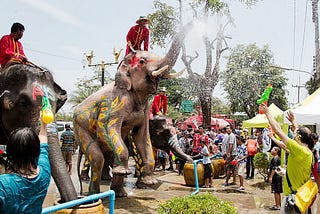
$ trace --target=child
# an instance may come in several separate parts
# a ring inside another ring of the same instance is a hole
[[[158,156],[160,163],[162,167],[162,170],[165,171],[166,161],[166,160],[168,156],[166,152],[162,150],[159,149],[158,152]]]
[[[269,181],[271,184],[271,192],[274,193],[275,203],[277,203],[273,206],[269,208],[272,210],[280,210],[281,204],[281,195],[279,195],[283,192],[282,183],[282,176],[281,176],[276,172],[279,170],[280,164],[280,148],[275,146],[275,147],[272,148],[271,153],[273,156],[273,157],[270,163],[270,172]]]
[[[203,157],[203,162],[202,160],[204,167],[204,172],[205,186],[203,187],[207,188],[211,187],[212,169],[210,157],[208,149],[206,145],[206,141],[203,139],[201,139],[200,142],[201,150],[199,154],[200,155]]]
[[[236,159],[237,163],[239,180],[240,184],[239,190],[245,190],[244,185],[244,176],[246,172],[246,164],[248,153],[247,154],[247,149],[244,143],[245,142],[245,138],[241,137],[243,136],[236,136],[237,140],[237,146],[238,144],[237,150],[237,154]]]

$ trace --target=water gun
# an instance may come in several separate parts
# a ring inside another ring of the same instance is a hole
[[[52,108],[49,100],[48,97],[47,92],[46,95],[42,97],[42,110],[41,108],[42,114],[42,121],[47,124],[53,122],[54,118],[53,111],[52,113]]]
[[[260,105],[261,104],[268,101],[270,94],[272,91],[272,85],[270,84],[268,84],[266,88],[260,98],[261,99],[259,99],[255,102],[258,102],[256,103]]]

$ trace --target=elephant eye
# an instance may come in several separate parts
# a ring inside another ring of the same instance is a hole
[[[145,59],[143,58],[142,57],[139,61],[139,64],[143,65],[145,63]]]

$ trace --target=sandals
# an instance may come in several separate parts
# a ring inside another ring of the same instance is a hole
[[[279,208],[275,205],[269,208],[271,210],[280,210],[280,208]]]

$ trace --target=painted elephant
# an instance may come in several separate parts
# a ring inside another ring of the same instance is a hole
[[[57,112],[65,102],[67,98],[67,92],[54,82],[52,74],[46,70],[34,67],[29,65],[16,64],[10,66],[2,71],[0,77],[0,118],[0,138],[1,144],[6,144],[10,132],[15,129],[21,127],[31,127],[38,131],[38,123],[39,115],[42,105],[42,95],[47,94],[51,104],[53,112]],[[51,165],[52,175],[58,187],[62,200],[67,201],[72,200],[77,198],[77,194],[64,164],[57,136],[56,130],[48,131],[49,155]]]
[[[193,163],[193,159],[188,155],[184,153],[178,144],[178,140],[175,128],[174,128],[172,123],[172,119],[168,118],[164,116],[160,116],[156,115],[153,119],[149,119],[149,130],[151,142],[153,147],[157,149],[161,149],[165,151],[169,154],[170,150],[178,157],[183,160]],[[142,170],[143,166],[140,164],[142,163],[140,154],[137,151],[135,144],[134,144],[131,136],[129,135],[125,141],[130,155],[134,157],[136,164],[136,170],[138,178],[137,183],[137,187],[139,187]],[[81,159],[83,154],[82,151],[79,151],[77,167],[78,175],[80,183],[80,194],[82,194],[82,186],[81,177],[89,178],[89,166],[85,170],[81,170],[81,176],[80,173],[80,167]],[[104,166],[103,171],[101,176],[103,180],[108,180],[112,178],[109,175],[109,166],[112,167],[113,163],[105,163]]]
[[[132,52],[125,57],[118,67],[115,77],[115,81],[103,87],[98,91],[87,98],[81,103],[75,107],[73,121],[75,138],[84,154],[89,161],[91,166],[91,179],[89,187],[89,193],[95,193],[100,192],[100,184],[102,171],[105,161],[109,162],[112,157],[113,161],[113,176],[110,188],[114,190],[117,196],[125,196],[127,195],[123,187],[124,176],[131,173],[128,167],[128,162],[129,154],[128,149],[124,142],[124,138],[131,132],[138,152],[142,158],[143,170],[141,182],[148,185],[156,184],[157,180],[153,178],[154,159],[152,153],[152,147],[149,132],[148,118],[149,112],[148,101],[149,97],[157,91],[158,85],[160,80],[166,78],[172,78],[175,76],[169,72],[175,63],[180,51],[182,42],[191,24],[187,24],[176,36],[167,55],[163,59],[149,52],[143,51]]]

